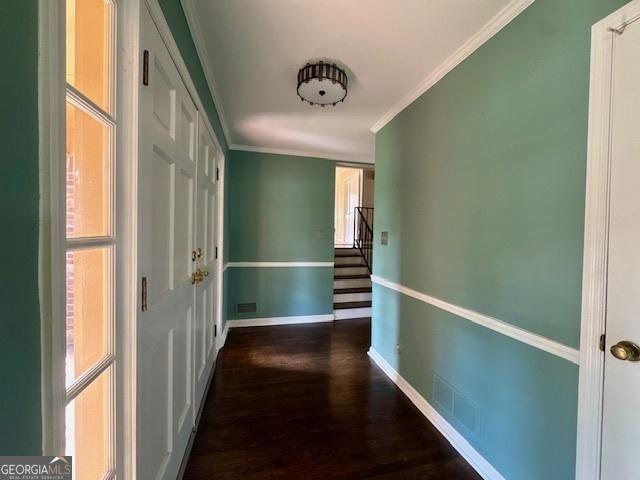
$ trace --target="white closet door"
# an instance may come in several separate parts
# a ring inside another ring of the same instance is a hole
[[[148,85],[140,86],[140,129],[138,239],[139,285],[146,285],[146,308],[140,305],[137,328],[137,467],[139,479],[175,479],[194,425],[193,377],[194,313],[194,287],[191,280],[196,263],[192,256],[194,248],[194,192],[195,188],[197,111],[169,54],[148,12],[144,9],[142,21],[142,39],[141,52],[148,51]]]
[[[198,255],[197,262],[197,267],[203,274],[202,280],[196,285],[195,328],[195,364],[194,371],[195,397],[196,401],[195,412],[199,409],[217,352],[215,348],[216,322],[216,316],[217,254],[216,250],[217,238],[217,213],[218,209],[217,184],[217,160],[218,156],[212,136],[208,132],[201,119],[199,121],[197,147],[198,155],[198,162],[196,188],[196,219],[195,236]]]

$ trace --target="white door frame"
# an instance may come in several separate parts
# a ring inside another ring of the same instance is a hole
[[[594,25],[592,29],[588,143],[584,246],[579,383],[576,476],[579,480],[598,480],[600,476],[603,393],[604,352],[600,351],[600,338],[605,332],[608,235],[609,215],[610,129],[611,83],[613,38],[621,32],[627,24],[640,17],[640,0],[634,0]]]
[[[65,307],[64,286],[66,244],[64,224],[65,218],[65,62],[65,3],[61,1],[39,0],[39,69],[38,74],[40,199],[39,292],[41,308],[42,418],[42,453],[46,455],[61,455],[64,441],[64,364],[65,360],[64,337]],[[135,376],[136,240],[137,104],[139,64],[138,57],[140,0],[114,0],[116,23],[115,37],[117,56],[115,60],[115,107],[118,129],[116,133],[115,178],[116,238],[116,289],[115,293],[116,367],[115,401],[112,406],[115,423],[116,467],[119,477],[132,478],[135,466],[135,420],[135,393],[131,381]]]
[[[184,82],[216,144],[220,171],[218,214],[218,244],[220,254],[217,262],[218,296],[216,349],[220,349],[225,342],[221,330],[223,288],[224,194],[225,156],[157,0],[117,0],[117,49],[119,54],[116,81],[116,97],[118,129],[116,148],[116,199],[119,214],[116,218],[118,235],[116,266],[117,289],[116,340],[118,345],[116,423],[117,469],[123,479],[134,479],[136,475],[136,400],[135,391],[136,367],[137,255],[138,94],[141,80],[140,23],[141,10],[146,3]],[[38,80],[40,193],[39,290],[41,319],[42,411],[42,454],[60,455],[64,432],[64,385],[64,337],[57,335],[64,325],[64,292],[62,288],[65,269],[65,232],[62,226],[65,216],[64,191],[65,127],[65,28],[64,1],[39,0],[38,36],[39,58]],[[54,381],[59,376],[63,382]]]

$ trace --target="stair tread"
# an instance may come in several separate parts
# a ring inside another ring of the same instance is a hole
[[[364,301],[342,302],[338,302],[334,303],[334,309],[341,309],[360,308],[364,308],[371,307],[371,301],[369,300],[368,301]]]
[[[340,294],[361,293],[368,293],[372,292],[372,287],[355,287],[353,288],[338,288],[334,289],[334,294]]]
[[[345,279],[357,279],[370,278],[370,274],[350,274],[346,275],[334,275],[334,279],[338,280]]]

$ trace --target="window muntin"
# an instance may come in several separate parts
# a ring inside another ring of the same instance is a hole
[[[68,100],[66,106],[66,230],[67,238],[111,236],[112,148],[112,126],[88,111]]]
[[[66,454],[74,456],[74,478],[85,480],[100,479],[115,475],[115,413],[113,397],[115,390],[115,281],[115,216],[114,212],[116,123],[114,113],[115,0],[66,0],[66,123],[65,200],[66,269],[65,274],[65,416],[64,439]]]
[[[66,299],[66,388],[70,387],[74,381],[109,353],[110,347],[108,343],[112,316],[111,291],[112,274],[111,270],[112,258],[110,247],[101,247],[68,251],[66,257],[66,284],[67,288]]]

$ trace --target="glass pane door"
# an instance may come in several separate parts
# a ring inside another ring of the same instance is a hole
[[[115,332],[114,301],[115,246],[114,191],[115,140],[116,128],[113,105],[113,68],[115,4],[109,0],[66,0],[66,166],[65,173],[66,195],[65,230],[66,234],[65,329],[66,346],[65,363],[65,455],[73,455],[74,480],[100,480],[115,475],[115,411],[114,407],[115,361],[114,336]]]

